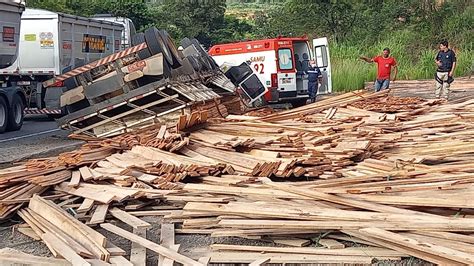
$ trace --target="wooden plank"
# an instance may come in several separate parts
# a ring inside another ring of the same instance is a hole
[[[345,248],[345,245],[333,239],[319,239],[318,243],[329,249],[341,249]]]
[[[71,266],[71,263],[63,259],[60,259],[48,257],[43,257],[31,255],[20,251],[8,248],[2,248],[0,251],[0,265],[5,266],[20,266],[18,265],[25,266]]]
[[[211,257],[203,257],[199,258],[198,262],[201,263],[206,266],[208,265],[211,259]]]
[[[390,250],[385,248],[367,247],[351,247],[343,249],[339,249],[335,250],[323,248],[301,247],[302,248],[292,247],[277,247],[255,246],[234,245],[216,244],[211,245],[211,249],[217,251],[247,251],[258,252],[281,253],[303,254],[324,255],[356,256],[362,256],[370,254],[373,258],[388,257],[395,257],[404,256],[404,254],[399,252]]]
[[[108,223],[104,223],[99,226],[113,233],[123,237],[131,241],[138,243],[147,248],[157,253],[167,257],[185,265],[189,265],[202,266],[202,264],[176,252],[170,249],[164,247],[134,234]]]
[[[84,200],[81,205],[80,205],[76,211],[79,213],[87,212],[87,211],[91,210],[94,205],[94,200],[86,198],[84,198]]]
[[[264,265],[270,262],[271,260],[271,258],[269,257],[265,258],[261,258],[254,261],[249,264],[249,266],[259,266]]]
[[[84,259],[80,256],[65,243],[63,242],[58,238],[57,238],[52,234],[48,232],[44,234],[43,234],[42,238],[46,240],[59,254],[73,265],[76,266],[91,266],[91,264],[89,263]]]
[[[109,261],[111,265],[116,266],[133,266],[135,265],[122,256],[111,256]]]
[[[131,226],[135,229],[144,229],[149,228],[152,226],[150,224],[130,214],[115,207],[109,211],[110,214],[121,221]]]
[[[130,262],[135,266],[145,266],[146,264],[146,248],[139,244],[140,243],[132,242],[130,257]],[[143,238],[146,239],[146,236],[147,232],[146,228],[140,228],[138,229],[133,229],[133,233],[138,236]]]
[[[98,204],[89,222],[89,224],[97,224],[105,222],[105,220],[107,213],[109,205],[107,204],[100,204],[99,206]]]
[[[167,248],[171,248],[174,244],[174,240],[175,236],[174,231],[174,224],[167,223],[163,223],[161,224],[160,243],[161,245]],[[166,257],[162,256],[159,256],[158,266],[164,266]],[[170,264],[170,260],[166,261],[167,264]],[[172,265],[172,260],[171,263]]]
[[[19,227],[18,226],[17,231],[33,239],[37,240],[41,240],[41,237],[37,234],[36,233],[31,227]]]
[[[53,203],[43,199],[40,196],[36,195],[30,200],[29,208],[43,217],[45,217],[51,223],[73,238],[79,243],[90,251],[100,259],[107,260],[110,255],[106,249],[104,248],[106,244],[106,238],[102,235],[74,218],[70,214],[58,207]]]
[[[84,181],[88,181],[92,179],[93,179],[93,175],[92,174],[87,166],[83,166],[85,167],[80,167],[79,169],[81,176]]]
[[[73,187],[77,187],[79,185],[81,177],[81,173],[78,171],[74,171],[73,170],[71,179],[68,185],[69,186]]]
[[[371,236],[391,242],[399,245],[406,246],[412,249],[417,250],[435,255],[444,257],[460,263],[470,264],[474,264],[474,255],[442,246],[442,244],[438,245],[433,243],[423,242],[388,231],[376,228],[366,228],[358,230]]]
[[[272,238],[272,240],[274,243],[281,244],[289,246],[298,247],[302,247],[307,246],[311,244],[311,240],[294,238]]]

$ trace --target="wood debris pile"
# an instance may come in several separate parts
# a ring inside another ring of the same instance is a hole
[[[0,170],[0,214],[3,218],[16,211],[29,226],[21,230],[47,244],[53,254],[73,263],[90,264],[97,260],[128,265],[125,253],[90,227],[97,226],[132,241],[131,261],[143,260],[144,253],[137,254],[140,247],[157,252],[167,264],[174,261],[187,265],[202,265],[208,263],[318,263],[347,263],[370,264],[373,259],[396,260],[411,256],[442,265],[474,265],[474,184],[472,159],[474,155],[474,99],[453,103],[394,98],[386,92],[372,93],[359,91],[332,97],[310,105],[261,117],[230,116],[227,121],[205,124],[198,127],[159,127],[104,140],[92,140],[78,151],[63,154],[58,157],[31,161],[21,166]],[[216,238],[229,236],[258,240],[268,244],[258,246],[225,244],[212,244],[206,252],[191,252],[183,256],[174,244],[174,234],[206,234]],[[161,245],[149,241],[143,233],[150,225],[141,220],[141,216],[164,216]],[[158,145],[147,145],[151,139],[167,135],[180,137],[172,140],[174,147],[186,138],[186,143],[175,149]],[[114,219],[133,227],[133,233],[108,223]],[[6,252],[14,259],[16,255],[6,249],[0,256]],[[390,104],[399,105],[395,113]]]

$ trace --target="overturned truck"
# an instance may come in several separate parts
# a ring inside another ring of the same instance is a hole
[[[197,40],[185,38],[181,41],[182,51],[178,50],[167,32],[151,28],[142,33],[136,34],[132,39],[133,46],[129,48],[73,70],[44,82],[43,86],[49,90],[57,90],[59,98],[58,107],[68,110],[66,115],[57,120],[62,128],[71,130],[74,134],[83,134],[95,137],[107,137],[123,133],[132,129],[144,127],[168,118],[174,114],[179,114],[205,104],[215,105],[218,113],[222,111],[219,107],[220,98],[236,94],[236,82],[229,79],[202,47]],[[256,83],[242,88],[246,93],[241,94],[245,97],[249,95],[257,96],[254,92],[263,89],[263,84]],[[245,102],[252,102],[251,98]]]

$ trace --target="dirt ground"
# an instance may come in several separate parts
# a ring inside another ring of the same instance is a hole
[[[276,246],[273,243],[261,240],[251,240],[239,238],[212,238],[207,235],[176,235],[176,243],[181,244],[179,252],[196,259],[206,255],[210,244],[216,243],[235,244]],[[36,241],[20,233],[15,231],[15,224],[21,223],[20,218],[16,216],[0,225],[0,248],[8,247],[16,249],[30,254],[42,256],[52,256],[45,244],[40,241]],[[398,96],[420,97],[430,99],[434,98],[433,87],[433,81],[430,80],[426,81],[398,81],[391,84],[391,94]],[[457,79],[452,86],[452,96],[450,101],[454,101],[466,97],[470,97],[474,98],[474,79],[463,78],[465,79]],[[160,225],[162,221],[160,217],[140,217],[144,220],[152,224],[152,228],[148,230],[147,237],[151,241],[159,243],[160,233]],[[106,231],[100,228],[95,228],[113,243],[130,253],[131,242]],[[393,262],[388,261],[374,262],[374,265],[432,265],[432,264],[413,258],[407,258],[401,261]],[[147,265],[157,265],[158,257],[155,252],[147,251]],[[131,231],[131,228],[128,228],[122,223],[117,222],[116,225]],[[354,245],[354,243],[345,243],[348,245]]]

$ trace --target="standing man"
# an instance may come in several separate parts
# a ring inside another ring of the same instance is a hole
[[[435,62],[437,66],[437,71],[435,76],[436,84],[435,94],[436,98],[440,98],[441,96],[447,100],[450,95],[450,84],[454,80],[453,76],[456,65],[456,57],[455,52],[448,48],[448,41],[444,40],[439,43],[439,51],[435,58]]]
[[[308,91],[310,99],[310,102],[313,103],[315,102],[318,86],[318,81],[322,79],[322,75],[314,60],[310,60],[312,61],[309,61],[309,65],[308,70],[307,69],[306,73],[308,76]]]
[[[398,73],[398,70],[396,60],[392,57],[390,57],[390,48],[384,48],[382,56],[375,56],[373,59],[363,56],[359,58],[369,63],[377,63],[377,77],[374,84],[374,88],[376,92],[389,88],[391,72],[393,66],[394,70],[394,73],[392,81],[395,81]]]

